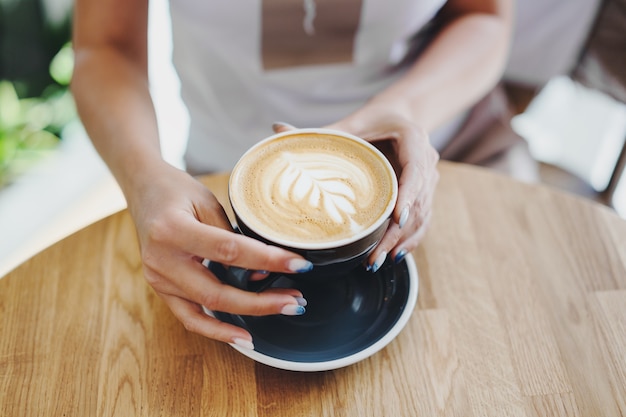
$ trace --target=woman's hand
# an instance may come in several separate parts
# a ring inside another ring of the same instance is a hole
[[[430,144],[427,133],[402,113],[392,111],[389,106],[367,106],[350,116],[327,127],[347,132],[371,142],[387,156],[394,167],[399,181],[399,190],[397,203],[392,216],[392,220],[383,238],[368,259],[369,267],[373,272],[377,271],[388,257],[396,263],[400,262],[406,254],[416,248],[423,237],[430,223],[434,193],[439,177],[437,169],[439,154]]]
[[[159,176],[153,178],[153,182],[138,189],[129,200],[129,208],[134,219],[140,242],[145,278],[188,330],[218,340],[236,344],[248,348],[253,348],[251,335],[243,329],[217,320],[204,314],[201,305],[211,310],[246,315],[284,314],[289,315],[302,314],[305,302],[300,292],[293,289],[270,289],[260,293],[246,292],[220,282],[202,263],[204,259],[258,271],[301,272],[310,268],[310,263],[296,254],[260,242],[233,232],[231,225],[221,205],[212,193],[200,183],[186,173],[167,165]],[[255,279],[261,279],[267,276],[265,272],[255,273]]]

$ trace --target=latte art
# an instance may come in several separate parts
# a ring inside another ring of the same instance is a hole
[[[317,216],[328,219],[328,223],[333,223],[341,224],[349,220],[352,231],[356,232],[363,227],[353,222],[353,217],[357,212],[356,190],[373,190],[373,185],[369,180],[367,173],[354,164],[346,164],[342,158],[332,155],[323,155],[318,158],[310,154],[301,155],[290,152],[284,152],[277,167],[275,182],[277,186],[272,191],[272,200],[277,204],[282,204],[288,207],[298,207],[298,211],[309,214],[311,218]]]
[[[246,154],[236,166],[231,179],[231,201],[237,213],[246,223],[260,234],[290,242],[318,243],[333,242],[353,236],[369,227],[378,220],[387,208],[392,197],[393,181],[392,175],[379,154],[361,143],[338,136],[308,133],[288,136],[266,143]]]

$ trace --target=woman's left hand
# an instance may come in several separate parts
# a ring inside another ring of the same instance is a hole
[[[399,190],[397,203],[392,216],[392,220],[383,238],[368,259],[369,268],[375,273],[388,257],[395,263],[400,262],[406,254],[416,248],[423,237],[430,223],[432,212],[433,197],[439,177],[437,169],[439,154],[431,145],[426,131],[411,120],[397,112],[391,112],[388,107],[366,107],[350,116],[327,127],[347,132],[371,142],[387,156],[394,167],[399,181]]]

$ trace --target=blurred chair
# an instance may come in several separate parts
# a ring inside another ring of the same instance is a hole
[[[626,0],[603,0],[595,22],[579,60],[571,75],[572,79],[587,87],[600,91],[618,101],[626,105]],[[624,132],[624,142],[612,173],[606,186],[601,192],[601,198],[610,205],[620,181],[624,181],[624,174],[626,167],[626,132]]]
[[[541,180],[548,183],[597,200],[612,206],[620,180],[626,186],[624,176],[626,161],[626,125],[621,104],[626,103],[626,0],[529,0],[517,3],[516,26],[510,59],[504,77],[504,85],[513,112],[521,118],[529,116],[536,121],[543,122],[544,131],[514,130],[530,142],[541,142],[553,133],[563,136],[559,141],[565,153],[579,153],[576,157],[579,163],[586,158],[590,161],[599,153],[604,153],[602,171],[608,171],[607,180],[591,180],[557,159],[549,161],[539,159]],[[611,146],[605,146],[601,128],[595,136],[592,128],[602,122],[616,121]],[[608,115],[601,114],[602,110],[594,109],[595,115],[585,113],[594,100],[612,111],[617,108],[619,114],[611,119]],[[578,145],[566,137],[569,132],[588,142],[578,149],[572,149]],[[569,120],[548,120],[551,115],[562,118],[569,116],[570,127],[563,129]],[[566,100],[582,98],[585,103],[576,109],[576,104]],[[560,94],[559,100],[545,97],[551,93]],[[573,126],[583,127],[585,131],[572,132]],[[602,102],[598,95],[610,99],[611,103]],[[560,123],[561,130],[548,131]]]

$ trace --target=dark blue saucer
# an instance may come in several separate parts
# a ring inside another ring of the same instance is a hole
[[[301,291],[308,302],[306,314],[299,316],[243,316],[217,312],[212,313],[218,319],[244,328],[251,333],[255,347],[254,351],[239,350],[258,361],[280,368],[296,370],[325,370],[347,365],[372,354],[391,341],[406,323],[414,307],[417,296],[418,279],[413,259],[410,255],[397,265],[390,262],[385,263],[381,269],[375,273],[368,272],[362,265],[343,275],[319,283],[294,281],[287,276],[280,276],[269,287],[296,288]]]

